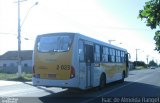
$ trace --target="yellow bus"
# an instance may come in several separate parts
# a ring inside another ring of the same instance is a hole
[[[33,85],[38,86],[44,86],[48,87],[52,86],[56,87],[77,88],[84,90],[89,88],[98,87],[103,88],[108,83],[113,82],[119,80],[124,81],[124,78],[128,76],[128,55],[127,50],[98,40],[92,38],[78,33],[64,32],[60,32],[56,33],[53,33],[38,35],[35,44],[33,54],[33,75],[32,79]]]

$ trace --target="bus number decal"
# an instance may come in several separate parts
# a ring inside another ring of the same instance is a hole
[[[57,65],[57,70],[70,70],[70,67],[72,66],[68,65]]]

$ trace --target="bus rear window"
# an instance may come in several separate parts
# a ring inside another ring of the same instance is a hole
[[[37,46],[39,52],[64,52],[69,50],[71,46],[72,41],[72,37],[70,36],[62,36],[64,35],[59,36],[55,35],[57,36],[44,36],[40,37],[38,41]]]

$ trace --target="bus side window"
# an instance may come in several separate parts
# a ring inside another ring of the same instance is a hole
[[[121,62],[124,63],[125,59],[125,55],[123,51],[121,51]]]
[[[103,47],[102,50],[102,62],[108,62],[108,56],[109,52],[108,54],[108,48],[107,47]]]
[[[116,62],[119,63],[121,62],[120,57],[120,51],[118,50],[116,50]]]
[[[115,61],[115,50],[110,48],[110,57],[111,61],[110,62],[114,63]]]
[[[108,62],[112,62],[111,60],[111,56],[112,52],[111,54],[111,48],[108,48]]]
[[[82,40],[79,40],[78,48],[79,56],[79,61],[83,62],[84,60],[84,45]]]
[[[100,46],[99,45],[95,45],[95,54],[94,58],[95,56],[94,61],[96,62],[100,62]]]
[[[116,59],[115,57],[116,57],[115,49],[112,49],[112,62],[114,63]]]

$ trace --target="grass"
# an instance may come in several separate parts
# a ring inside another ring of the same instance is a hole
[[[137,71],[138,70],[143,69],[146,69],[142,66],[136,66]]]
[[[31,81],[32,77],[32,74],[28,74],[24,73],[23,72],[22,77],[18,77],[18,75],[16,74],[0,73],[0,80],[4,80],[15,81],[20,81],[24,82],[27,81]]]
[[[147,67],[141,66],[137,66],[133,69],[130,70],[137,70],[148,69]]]

